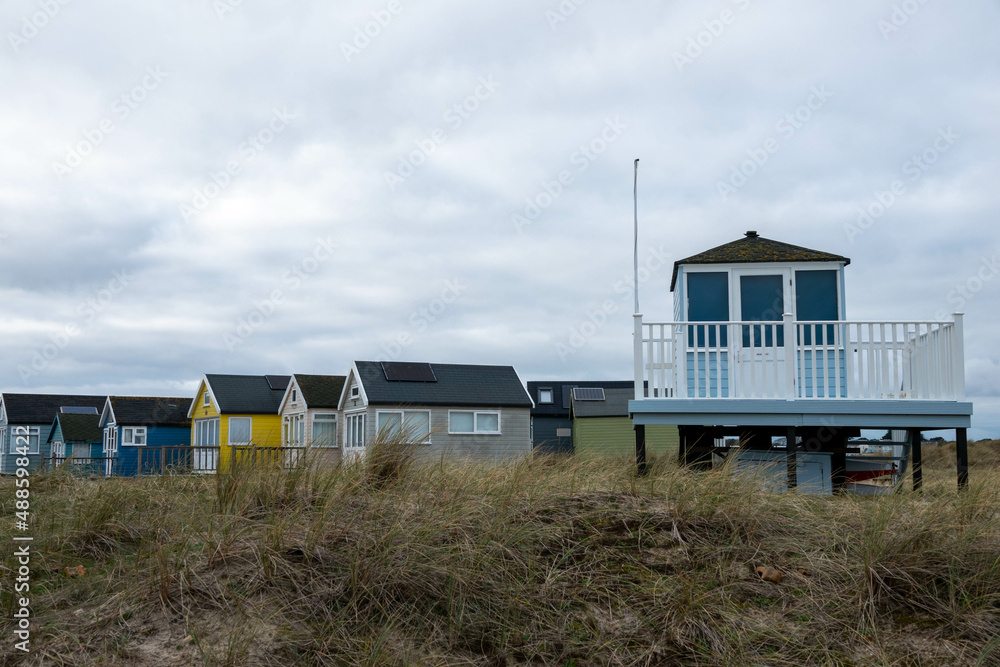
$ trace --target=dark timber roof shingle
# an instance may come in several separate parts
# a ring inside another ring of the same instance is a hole
[[[102,439],[102,431],[99,427],[100,415],[92,414],[80,414],[64,413],[57,415],[53,423],[58,422],[61,428],[63,442],[72,443],[100,443]],[[51,433],[55,433],[54,427]]]
[[[271,376],[271,382],[263,375],[239,375],[207,374],[206,377],[210,385],[220,413],[225,414],[277,414],[290,376]],[[284,382],[275,382],[275,378],[284,378]],[[272,384],[283,385],[276,389],[271,388]]]
[[[52,425],[60,407],[67,406],[94,407],[100,412],[106,400],[106,396],[80,395],[19,394],[18,394],[5,392],[2,396],[9,424],[29,424]]]
[[[531,402],[513,367],[505,366],[441,364],[431,363],[437,382],[424,382],[388,381],[380,363],[371,361],[359,361],[355,363],[370,405],[446,405],[466,407],[531,407]]]
[[[678,266],[682,264],[723,264],[777,262],[842,262],[846,265],[850,263],[850,259],[839,255],[810,249],[760,237],[756,232],[747,232],[743,238],[727,243],[675,262],[674,264],[670,290],[674,290],[678,272]]]
[[[347,376],[309,375],[295,374],[295,379],[301,391],[304,400],[308,408],[337,408],[344,384]]]
[[[187,415],[192,399],[179,397],[145,397],[113,396],[110,399],[117,425],[190,425]]]

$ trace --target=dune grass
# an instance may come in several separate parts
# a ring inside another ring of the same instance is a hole
[[[771,665],[998,665],[1000,657],[1000,441],[970,445],[972,486],[957,494],[952,449],[925,446],[925,490],[882,497],[816,497],[765,492],[762,480],[733,476],[727,469],[697,473],[657,460],[644,477],[636,477],[628,460],[544,459],[490,462],[418,459],[412,446],[385,441],[361,463],[329,468],[305,464],[289,472],[245,466],[227,475],[90,480],[59,472],[33,478],[32,653],[14,653],[11,620],[0,621],[5,644],[0,665],[643,665],[670,664]],[[5,619],[11,619],[14,560],[4,558],[0,602]],[[13,516],[13,482],[2,480],[0,498],[6,516]],[[761,580],[754,571],[763,564],[782,571],[780,584]],[[83,577],[66,578],[64,567],[85,566]]]

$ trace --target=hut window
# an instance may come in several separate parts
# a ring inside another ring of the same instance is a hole
[[[146,427],[123,427],[122,436],[122,445],[146,446],[147,438]]]
[[[328,412],[318,412],[313,414],[312,420],[311,441],[312,446],[317,447],[337,447],[337,414]]]
[[[251,444],[251,418],[247,417],[231,417],[229,420],[229,427],[228,438],[230,446],[245,446]]]
[[[800,322],[835,321],[839,319],[837,280],[837,272],[833,270],[801,270],[795,272],[795,296],[796,318]],[[803,344],[812,345],[813,329],[817,329],[817,344],[830,343],[834,335],[834,325],[822,327],[805,327]]]
[[[686,275],[688,302],[687,309],[687,322],[726,322],[730,319],[729,302],[729,276],[727,272],[691,272]],[[709,346],[728,346],[726,327],[704,326],[689,327],[689,346],[695,346],[695,333],[697,329],[697,346],[702,347],[706,345],[706,332]],[[720,336],[717,336],[717,329],[721,329]],[[721,341],[716,340],[721,336]]]

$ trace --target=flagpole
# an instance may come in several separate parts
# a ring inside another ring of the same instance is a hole
[[[634,314],[639,314],[639,301],[638,262],[638,229],[637,206],[637,175],[639,159],[634,160]]]

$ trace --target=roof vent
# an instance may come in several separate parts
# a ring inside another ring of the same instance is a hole
[[[745,232],[745,234],[747,238],[758,238],[759,236],[757,231],[750,230]]]

